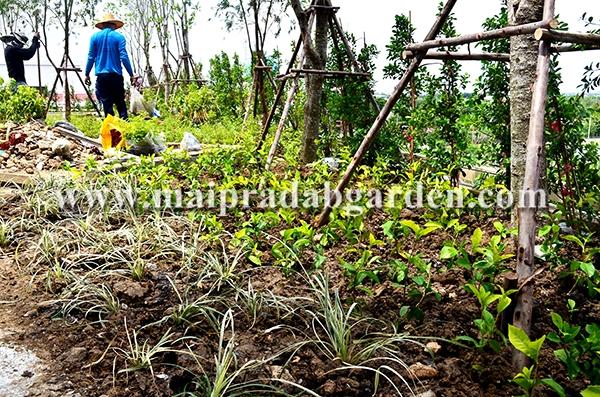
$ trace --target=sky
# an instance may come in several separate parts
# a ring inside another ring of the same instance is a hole
[[[375,75],[377,94],[389,94],[395,86],[396,81],[384,79],[382,70],[386,63],[386,52],[385,47],[390,38],[395,15],[411,13],[413,23],[416,27],[415,40],[422,40],[433,23],[439,2],[438,0],[371,0],[367,2],[360,0],[333,0],[334,5],[341,6],[338,15],[345,30],[353,33],[361,44],[363,37],[368,44],[375,44],[380,51],[376,64],[377,68]],[[222,20],[215,16],[215,8],[218,0],[202,0],[196,24],[191,32],[191,53],[195,61],[204,64],[204,73],[207,73],[209,59],[222,51],[232,54],[237,52],[242,60],[249,61],[250,55],[244,31],[227,31]],[[474,33],[482,30],[481,25],[485,18],[498,12],[501,0],[459,0],[455,6],[456,26],[459,34]],[[592,61],[600,61],[600,50],[591,52],[562,54],[561,59],[561,66],[563,70],[563,91],[568,93],[577,92],[584,67]],[[600,17],[600,0],[556,0],[557,12],[561,20],[568,22],[571,31],[582,31],[586,29],[580,18],[584,12]],[[78,66],[84,68],[89,38],[94,32],[94,27],[79,27],[73,37],[72,58]],[[285,61],[289,60],[291,43],[298,38],[296,31],[290,33],[284,28],[282,34],[277,38],[267,38],[267,51],[278,49],[284,54]],[[62,38],[58,30],[49,31],[48,45],[55,59],[60,59]],[[462,62],[464,72],[469,73],[471,84],[479,74],[480,70],[479,62]],[[37,80],[34,57],[27,68],[30,83]],[[52,84],[54,77],[53,70],[44,67],[43,80],[45,84]],[[99,4],[95,13],[100,16],[105,12],[103,6]],[[5,68],[0,65],[0,76],[6,77]],[[154,65],[160,65],[160,59],[156,53]],[[290,20],[295,18],[291,9],[288,12]],[[43,55],[41,64],[48,64]]]

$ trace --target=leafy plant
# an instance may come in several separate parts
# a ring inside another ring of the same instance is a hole
[[[379,283],[380,281],[378,274],[381,271],[377,268],[380,263],[380,256],[374,255],[369,249],[363,251],[359,259],[354,262],[348,262],[344,260],[340,260],[340,265],[344,271],[345,275],[350,278],[350,287],[355,288],[363,285],[367,279],[374,283]]]
[[[554,351],[554,354],[562,364],[566,366],[569,376],[573,378],[583,375],[593,384],[600,384],[600,357],[598,353],[600,350],[600,326],[595,323],[587,324],[583,331],[581,326],[573,325],[566,321],[557,313],[553,312],[551,315],[552,321],[558,332],[552,332],[548,334],[548,340],[562,347]]]
[[[44,119],[45,115],[45,100],[37,90],[31,87],[23,86],[17,87],[15,82],[12,80],[5,83],[1,78],[0,81],[0,122],[11,121],[17,123],[23,123],[35,120]]]
[[[565,397],[566,393],[561,385],[557,383],[554,379],[550,378],[539,379],[537,376],[539,353],[546,338],[545,335],[533,342],[522,329],[509,324],[508,333],[509,341],[515,348],[533,361],[532,367],[524,367],[520,373],[513,378],[513,382],[520,386],[523,391],[525,396],[529,397],[532,396],[535,388],[541,385],[545,385],[551,389],[561,397]]]
[[[497,327],[498,322],[501,315],[510,305],[512,300],[509,296],[517,291],[516,290],[502,291],[499,295],[489,291],[483,286],[477,287],[472,284],[466,284],[465,289],[474,294],[477,298],[481,308],[481,318],[474,320],[474,323],[479,330],[478,341],[468,336],[460,336],[456,339],[472,342],[477,348],[483,348],[487,346],[491,347],[494,351],[499,352],[502,346],[499,342],[498,339],[505,343],[505,337]],[[495,315],[490,312],[489,307],[496,302]]]

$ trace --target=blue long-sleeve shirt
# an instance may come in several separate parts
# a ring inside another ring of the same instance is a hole
[[[121,63],[125,68],[131,77],[133,72],[126,48],[126,40],[124,36],[116,31],[113,28],[107,27],[93,35],[91,39],[85,74],[88,77],[95,63],[95,75],[113,73],[122,75],[122,68]]]

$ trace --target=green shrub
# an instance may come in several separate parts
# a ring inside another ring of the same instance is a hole
[[[190,120],[195,124],[201,124],[206,122],[213,121],[218,118],[220,114],[215,93],[211,88],[204,86],[200,88],[194,86],[190,86],[185,93],[182,89],[179,93],[171,99],[172,111],[178,114],[188,120]]]
[[[18,88],[13,80],[6,83],[0,78],[0,122],[12,121],[16,123],[23,123],[35,119],[43,119],[45,114],[45,100],[36,89],[25,86],[19,86]]]

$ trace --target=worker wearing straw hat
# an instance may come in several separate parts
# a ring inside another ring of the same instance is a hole
[[[126,46],[126,38],[117,31],[125,24],[108,12],[95,26],[101,31],[95,33],[91,39],[85,75],[85,81],[86,85],[91,85],[90,72],[95,64],[96,84],[96,95],[104,109],[105,115],[114,115],[114,106],[116,105],[119,116],[123,119],[127,119],[127,106],[125,100],[125,92],[122,65],[126,69],[132,81],[134,77]]]
[[[4,52],[9,78],[14,79],[17,83],[17,85],[26,85],[24,61],[30,60],[35,54],[40,46],[39,37],[39,33],[35,33],[32,40],[32,43],[29,48],[23,48],[28,41],[27,37],[14,32],[13,34],[0,37],[0,40],[6,44]]]

